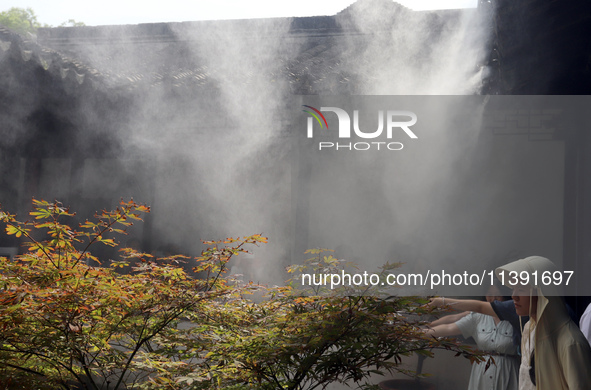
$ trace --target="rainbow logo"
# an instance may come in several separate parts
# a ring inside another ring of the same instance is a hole
[[[320,125],[322,129],[323,125],[318,116],[318,115],[321,117],[325,124],[327,129],[328,129],[328,125],[326,120],[323,114],[317,109],[311,106],[305,105],[302,106],[310,109],[314,111],[306,110],[301,110],[304,112],[308,113],[314,117]]]

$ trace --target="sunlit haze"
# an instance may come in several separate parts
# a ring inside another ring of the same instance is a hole
[[[55,26],[71,19],[91,25],[133,24],[144,23],[194,21],[203,20],[242,19],[301,16],[334,15],[353,3],[353,0],[326,0],[322,1],[310,0],[289,1],[255,0],[248,1],[238,0],[201,0],[189,2],[178,0],[171,0],[160,2],[129,0],[125,1],[107,0],[99,2],[88,2],[76,0],[3,0],[0,4],[0,11],[4,11],[12,7],[32,8],[37,16],[40,23]],[[477,0],[399,0],[398,3],[415,10],[461,8],[476,7]]]

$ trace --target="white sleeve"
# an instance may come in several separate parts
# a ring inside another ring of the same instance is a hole
[[[589,304],[586,309],[582,316],[581,315],[579,326],[581,331],[589,342],[591,343],[591,304]]]

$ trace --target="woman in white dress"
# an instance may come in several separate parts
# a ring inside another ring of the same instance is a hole
[[[469,383],[468,390],[518,390],[519,367],[520,361],[517,352],[517,347],[513,342],[513,326],[507,321],[502,321],[495,317],[473,312],[469,312],[451,318],[456,322],[448,323],[440,320],[432,323],[430,327],[423,331],[436,337],[462,335],[466,338],[472,337],[476,343],[479,350],[487,352],[493,358],[495,363],[486,368],[486,363],[473,364]],[[494,299],[503,300],[507,298],[502,296],[497,286],[491,286],[491,290],[486,294],[489,302]]]

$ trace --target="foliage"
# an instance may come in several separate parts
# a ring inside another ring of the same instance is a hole
[[[74,27],[85,26],[85,23],[76,21],[75,19],[68,19],[68,20],[60,24],[60,27]]]
[[[224,282],[219,276],[224,263],[229,259],[229,255],[217,254],[203,259],[199,267],[208,274],[204,279],[189,278],[180,266],[181,256],[158,259],[128,248],[123,250],[123,260],[100,267],[89,266],[90,261],[99,262],[89,251],[91,245],[99,243],[110,246],[116,246],[113,234],[120,233],[135,220],[140,220],[140,213],[149,211],[148,207],[132,202],[124,202],[114,211],[102,211],[95,222],[86,221],[76,230],[65,224],[63,219],[74,215],[60,204],[34,200],[33,222],[18,222],[14,216],[1,211],[0,219],[6,223],[6,233],[28,238],[28,253],[21,255],[14,261],[3,258],[0,264],[0,361],[4,376],[18,383],[26,382],[31,385],[59,385],[67,389],[73,382],[91,389],[108,388],[118,389],[143,380],[153,371],[141,362],[144,353],[155,350],[154,340],[159,334],[176,329],[179,320],[186,311],[199,312],[200,308],[228,292]],[[131,260],[137,261],[132,274],[124,275],[116,272],[116,268],[128,266]],[[44,240],[35,239],[42,232],[49,236]]]
[[[28,33],[35,34],[38,28],[43,27],[52,27],[47,24],[42,24],[37,20],[37,16],[32,8],[25,8],[13,7],[0,13],[0,25],[4,26],[21,34],[26,34]],[[60,27],[85,26],[85,23],[77,21],[73,19],[70,19],[60,24]]]
[[[402,358],[413,353],[430,355],[433,348],[445,348],[479,361],[478,355],[448,339],[434,339],[420,331],[417,316],[426,312],[424,299],[413,297],[382,297],[372,294],[345,295],[331,291],[316,291],[313,296],[305,296],[292,286],[265,287],[241,283],[224,276],[228,262],[251,245],[265,244],[266,238],[259,235],[207,242],[208,247],[195,261],[193,272],[186,272],[182,265],[188,258],[179,255],[158,259],[130,248],[122,248],[122,260],[106,262],[91,255],[90,248],[94,245],[118,246],[115,238],[150,208],[132,201],[122,202],[116,210],[98,213],[94,221],[86,221],[73,228],[66,222],[75,215],[59,203],[33,200],[32,221],[21,222],[13,215],[0,210],[0,220],[6,224],[6,233],[26,240],[27,251],[13,259],[0,258],[0,378],[4,388],[41,389],[305,389],[322,388],[333,382],[346,382],[369,388],[364,382],[371,375],[399,370]],[[343,263],[321,250],[312,250],[313,257],[301,267],[291,267],[292,271],[336,269]],[[131,273],[120,273],[132,263]]]
[[[371,274],[377,276],[377,280],[368,280],[366,275],[364,279],[360,273],[356,264],[333,256],[333,250],[321,248],[307,250],[305,254],[312,254],[311,258],[304,260],[303,263],[289,266],[286,271],[295,276],[288,280],[290,286],[294,288],[294,294],[311,295],[340,295],[344,296],[359,295],[383,296],[386,292],[383,286],[388,286],[387,279],[392,270],[400,267],[403,263],[385,263],[377,274]],[[319,276],[315,282],[308,278],[305,282],[301,275],[305,274],[310,275],[314,274]],[[331,278],[321,280],[320,275],[335,276],[335,287]]]
[[[168,370],[167,379],[174,389],[287,389],[291,390],[325,388],[328,384],[338,382],[357,385],[361,388],[375,388],[369,382],[370,376],[398,371],[411,375],[415,374],[400,367],[403,358],[414,353],[432,356],[432,349],[448,349],[464,355],[475,361],[482,361],[481,356],[473,354],[470,348],[462,346],[450,339],[438,339],[425,335],[419,327],[418,316],[428,312],[424,305],[428,300],[415,297],[389,297],[384,299],[376,295],[343,295],[335,291],[325,291],[321,295],[305,296],[291,286],[266,289],[267,298],[257,302],[237,296],[215,308],[207,316],[191,319],[201,325],[187,331],[187,341],[193,339],[208,340],[207,354],[200,357],[204,363],[175,379]],[[307,251],[317,256],[306,261],[304,265],[289,267],[292,272],[336,271],[348,263],[325,254],[326,250],[318,249]]]
[[[0,24],[22,34],[31,33],[35,33],[37,28],[42,27],[42,25],[37,21],[37,17],[32,8],[24,8],[12,7],[6,11],[0,12]]]

